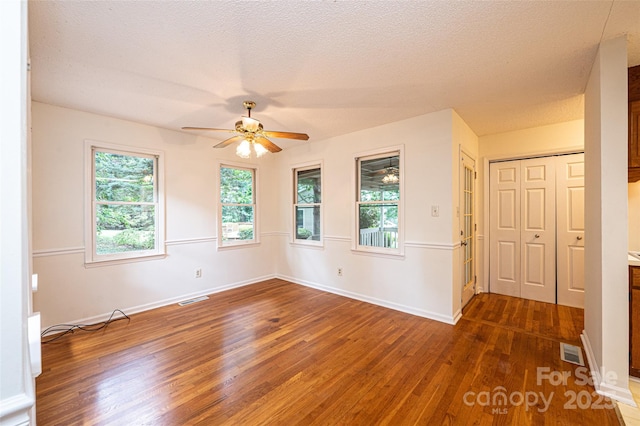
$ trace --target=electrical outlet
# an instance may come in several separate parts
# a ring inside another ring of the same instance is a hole
[[[338,276],[342,276],[343,274],[343,270],[342,268],[338,268],[337,270],[337,274]]]
[[[202,276],[202,270],[201,268],[197,268],[195,271],[195,278],[201,278]]]

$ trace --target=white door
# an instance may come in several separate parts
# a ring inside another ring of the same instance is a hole
[[[556,303],[556,216],[555,161],[554,157],[527,159],[521,161],[521,292],[521,297],[534,300],[551,303]]]
[[[584,154],[575,154],[556,157],[557,219],[557,299],[559,304],[583,308],[584,304]]]
[[[521,296],[520,279],[520,161],[510,161],[490,164],[490,292],[519,297]]]
[[[461,197],[460,208],[461,258],[462,271],[461,275],[462,279],[462,308],[466,305],[475,294],[475,242],[474,238],[475,222],[474,202],[475,174],[475,163],[473,159],[462,152],[461,158],[460,177]]]
[[[555,202],[555,163],[552,157],[494,163],[490,165],[490,292],[552,303],[556,303]]]

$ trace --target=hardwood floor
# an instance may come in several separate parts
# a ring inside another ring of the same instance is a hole
[[[559,360],[559,341],[580,345],[579,335],[583,321],[582,310],[488,294],[476,296],[455,327],[275,279],[213,295],[208,300],[183,307],[173,305],[131,316],[131,321],[118,321],[95,333],[76,332],[42,347],[43,373],[37,380],[37,419],[39,425],[136,425],[301,424],[305,425],[442,424],[542,424],[611,425],[619,423],[609,401],[597,397],[592,386],[579,385],[581,375],[576,366]],[[565,383],[551,383],[563,372],[570,374]],[[537,368],[547,368],[548,375],[538,377]]]

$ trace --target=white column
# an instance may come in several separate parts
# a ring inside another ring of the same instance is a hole
[[[627,64],[626,39],[622,37],[604,42],[600,46],[587,86],[585,96],[585,329],[582,336],[597,391],[612,398],[635,405],[628,387],[629,348],[628,343],[628,313],[627,214]]]
[[[28,345],[27,324],[30,297],[29,274],[29,249],[27,187],[27,110],[28,103],[27,86],[27,2],[16,0],[0,1],[0,57],[2,61],[0,68],[0,194],[0,297],[0,425],[25,425],[36,423],[31,414],[35,396]]]

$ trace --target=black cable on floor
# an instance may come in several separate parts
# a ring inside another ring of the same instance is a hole
[[[130,321],[130,317],[121,310],[119,309],[115,309],[107,320],[105,321],[89,325],[81,324],[60,324],[51,326],[41,332],[41,338],[43,338],[49,334],[60,333],[51,339],[41,341],[43,344],[55,341],[68,334],[73,333],[77,329],[89,332],[94,332],[107,327],[112,322],[124,319]],[[112,319],[116,312],[122,313],[123,317]]]

